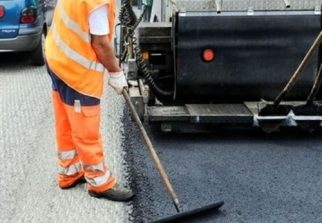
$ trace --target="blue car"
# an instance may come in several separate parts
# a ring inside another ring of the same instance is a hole
[[[44,53],[43,49],[44,45],[44,39],[52,20],[53,11],[55,4],[55,0],[0,0],[0,52],[30,52],[32,64],[38,66],[44,65]]]

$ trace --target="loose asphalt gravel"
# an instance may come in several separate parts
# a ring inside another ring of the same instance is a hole
[[[31,67],[28,55],[24,54],[0,54],[0,179],[0,222],[98,222],[119,223],[130,222],[131,218],[130,214],[132,209],[131,203],[125,204],[96,199],[89,196],[84,185],[80,185],[75,188],[65,191],[58,189],[55,177],[57,171],[54,134],[54,126],[51,99],[51,83],[44,67]],[[102,123],[101,130],[107,156],[107,162],[118,179],[120,184],[127,185],[127,168],[124,158],[125,152],[122,145],[124,140],[122,119],[124,107],[124,102],[122,97],[116,95],[113,90],[108,87],[102,100]]]

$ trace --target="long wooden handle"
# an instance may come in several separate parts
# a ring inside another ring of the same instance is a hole
[[[304,58],[301,62],[297,69],[294,73],[291,78],[287,84],[281,92],[276,98],[274,101],[274,106],[278,106],[280,103],[291,89],[293,88],[299,77],[306,65],[314,53],[318,48],[322,40],[322,30],[314,42],[307,53]]]
[[[155,150],[147,133],[143,125],[129,96],[126,89],[125,90],[124,88],[122,93],[127,103],[127,104],[131,111],[134,119],[138,126],[140,130],[144,140],[146,146],[151,156],[160,175],[173,201],[173,203],[178,213],[182,212],[182,208],[178,198],[169,179],[161,162]]]
[[[312,104],[313,102],[316,98],[316,96],[319,91],[320,87],[322,83],[322,64],[321,62],[317,76],[314,82],[314,84],[309,95],[307,99],[307,104]]]

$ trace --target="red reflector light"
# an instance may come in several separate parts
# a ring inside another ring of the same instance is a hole
[[[203,51],[202,57],[204,61],[209,62],[213,61],[215,58],[215,52],[211,49],[207,49]]]
[[[0,6],[0,18],[4,16],[5,12],[5,10],[3,6]]]

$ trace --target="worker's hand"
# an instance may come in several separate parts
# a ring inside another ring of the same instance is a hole
[[[123,71],[119,71],[121,72],[110,72],[110,77],[108,83],[119,95],[123,93],[122,92],[124,88],[128,88],[127,80],[126,79]]]

